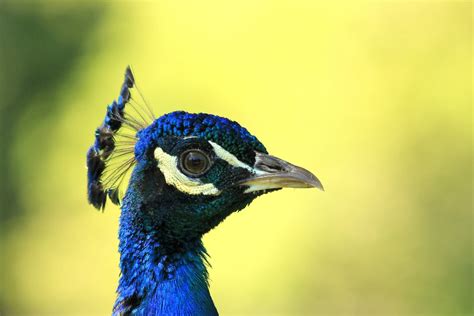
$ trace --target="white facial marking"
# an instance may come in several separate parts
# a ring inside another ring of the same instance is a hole
[[[166,183],[173,186],[181,192],[193,195],[219,195],[220,191],[211,183],[203,183],[198,179],[194,179],[187,176],[182,173],[178,168],[178,162],[177,157],[172,156],[163,151],[161,148],[157,147],[154,152],[155,159],[157,159],[158,167],[163,174],[165,178]]]
[[[219,145],[213,142],[209,141],[213,148],[217,156],[233,166],[242,168],[246,169],[252,173],[252,174],[259,175],[267,174],[267,172],[254,168],[242,162],[236,157],[232,154],[227,151]],[[250,185],[243,193],[249,193],[257,191],[274,188],[270,186],[265,186],[254,184],[256,185]],[[274,187],[277,188],[277,186]]]
[[[212,146],[216,155],[221,159],[233,166],[246,169],[252,173],[258,175],[266,173],[264,172],[256,169],[242,162],[236,157],[232,154],[227,151],[219,145],[216,143],[209,141],[209,142]]]

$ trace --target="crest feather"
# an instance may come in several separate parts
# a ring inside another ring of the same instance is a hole
[[[136,85],[134,77],[129,65],[125,72],[125,77],[117,100],[108,105],[105,117],[103,123],[95,130],[95,141],[88,151],[87,155],[88,183],[88,202],[99,210],[104,208],[108,196],[112,203],[119,205],[121,198],[121,185],[124,179],[135,163],[134,149],[137,138],[137,133],[145,128],[154,121],[154,115]],[[138,102],[132,98],[132,94],[131,89],[136,90],[140,96],[141,102]],[[146,104],[142,106],[141,101]]]

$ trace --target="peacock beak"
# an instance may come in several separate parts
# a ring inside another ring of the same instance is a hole
[[[299,167],[281,159],[267,154],[256,152],[256,161],[253,168],[255,175],[238,183],[242,185],[248,186],[246,193],[265,190],[283,188],[312,188],[314,187],[324,191],[323,185],[317,177],[306,169]]]

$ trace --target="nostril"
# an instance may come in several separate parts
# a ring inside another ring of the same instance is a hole
[[[278,173],[289,172],[290,169],[287,162],[285,162],[278,158],[274,157],[270,155],[264,155],[257,153],[256,161],[255,166],[258,169],[265,172],[274,173]]]
[[[287,170],[282,166],[278,164],[270,163],[259,163],[255,166],[259,169],[263,171],[270,172],[282,172]]]

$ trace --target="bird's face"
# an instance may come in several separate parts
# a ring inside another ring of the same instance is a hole
[[[137,164],[131,183],[140,183],[135,189],[142,190],[141,194],[148,197],[147,204],[158,211],[152,214],[156,220],[154,224],[166,231],[165,236],[182,241],[198,238],[215,226],[230,214],[243,208],[258,196],[264,193],[286,187],[302,188],[315,187],[322,189],[322,185],[316,177],[308,171],[268,154],[264,146],[244,128],[238,124],[225,118],[204,114],[191,114],[183,112],[174,112],[161,117],[148,127],[139,132],[135,152]]]

